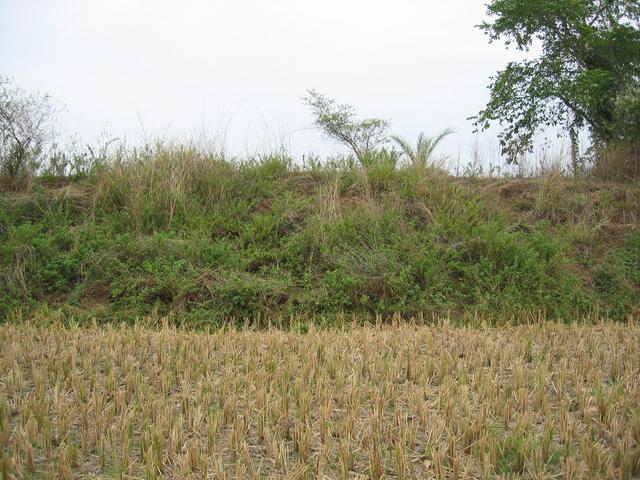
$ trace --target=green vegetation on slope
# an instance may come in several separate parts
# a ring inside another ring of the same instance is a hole
[[[531,179],[452,178],[440,171],[411,167],[399,168],[383,158],[365,169],[348,163],[298,168],[285,158],[269,157],[246,163],[230,162],[186,148],[150,148],[115,161],[80,180],[41,178],[33,192],[0,196],[0,317],[51,307],[75,318],[132,319],[153,313],[172,315],[189,324],[215,324],[225,318],[282,315],[334,316],[342,313],[361,315],[400,313],[405,316],[453,311],[504,320],[537,310],[558,319],[599,310],[619,319],[638,311],[640,292],[640,187],[555,177]]]

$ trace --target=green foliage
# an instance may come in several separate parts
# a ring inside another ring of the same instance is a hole
[[[536,42],[542,46],[542,53],[538,58],[511,63],[494,78],[490,88],[491,97],[489,103],[476,119],[476,125],[485,128],[496,121],[505,127],[501,135],[502,151],[512,160],[531,147],[534,134],[543,126],[555,126],[571,131],[586,125],[596,141],[609,142],[619,135],[613,122],[616,103],[621,96],[640,85],[640,8],[635,1],[621,0],[603,2],[595,0],[492,0],[488,6],[488,12],[494,21],[484,23],[480,26],[492,40],[503,40],[521,50],[529,50]]]
[[[620,140],[623,144],[627,144],[635,146],[640,146],[640,88],[636,88],[635,90],[618,98],[615,107],[614,116],[614,120],[612,128],[617,134]]]
[[[32,195],[6,195],[0,198],[0,316],[49,305],[88,318],[130,320],[155,312],[192,324],[216,324],[227,318],[248,318],[298,314],[331,318],[347,313],[361,316],[401,314],[406,316],[454,311],[463,316],[480,312],[499,321],[541,309],[553,318],[571,318],[599,307],[620,319],[639,307],[640,236],[632,231],[623,244],[611,247],[605,256],[581,253],[586,245],[598,245],[607,240],[597,226],[620,217],[633,222],[640,198],[603,190],[593,203],[590,185],[582,192],[566,192],[549,180],[538,185],[535,196],[523,209],[517,201],[510,211],[500,198],[487,195],[487,188],[475,179],[452,179],[424,169],[398,168],[396,154],[381,149],[367,170],[346,162],[299,171],[287,158],[269,157],[240,164],[186,149],[154,147],[113,164],[72,185],[74,196],[45,189]]]
[[[302,100],[312,109],[315,126],[323,131],[328,137],[349,147],[360,161],[361,165],[365,166],[371,163],[371,156],[377,148],[387,141],[387,133],[390,123],[386,120],[375,118],[370,118],[361,120],[357,119],[354,107],[346,104],[339,104],[334,100],[314,90],[308,90],[308,96]]]
[[[54,110],[47,96],[27,92],[13,85],[9,78],[0,75],[0,189],[19,190],[24,187],[29,176],[33,174],[40,164],[45,149],[50,139],[50,123],[54,115]]]
[[[396,135],[392,135],[391,138],[400,148],[402,152],[409,160],[414,167],[418,167],[425,168],[429,166],[434,152],[438,145],[448,136],[455,132],[451,129],[445,129],[434,137],[425,136],[424,132],[419,133],[415,148],[405,139]]]
[[[629,313],[628,306],[636,303],[640,289],[640,231],[627,235],[624,243],[621,247],[614,250],[603,260],[595,266],[595,288],[601,299],[606,299],[611,306],[614,316],[621,317]]]

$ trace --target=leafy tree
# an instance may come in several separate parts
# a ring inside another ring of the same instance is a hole
[[[402,152],[406,155],[414,166],[421,167],[427,167],[431,160],[434,151],[439,144],[448,136],[455,132],[451,129],[445,129],[436,136],[434,137],[430,137],[421,132],[418,137],[415,147],[410,144],[406,139],[396,135],[392,135],[391,138],[400,148]]]
[[[20,88],[13,85],[9,78],[0,76],[0,178],[4,188],[17,189],[22,187],[29,173],[37,168],[47,142],[50,137],[50,125],[54,115],[54,111],[48,96],[28,93]]]
[[[539,46],[542,52],[537,58],[510,63],[491,80],[489,102],[476,118],[476,126],[484,128],[497,121],[504,127],[500,137],[503,152],[512,162],[520,154],[530,149],[534,135],[541,127],[552,126],[565,130],[575,142],[578,130],[586,126],[594,142],[607,145],[619,136],[615,128],[615,111],[618,98],[640,86],[640,3],[636,0],[492,0],[488,5],[488,13],[492,20],[479,25],[492,40],[502,40],[522,51]]]
[[[615,177],[621,178],[632,179],[640,177],[640,87],[631,92],[619,97],[615,105],[613,128],[617,135],[617,147],[605,153],[604,158],[612,158],[621,157],[623,163],[618,163],[615,168]]]
[[[376,118],[358,119],[354,107],[346,104],[339,104],[334,100],[314,90],[308,90],[308,96],[302,99],[312,110],[315,126],[323,131],[326,136],[347,146],[351,149],[360,162],[364,167],[370,160],[373,152],[387,141],[387,131],[390,125],[389,121]]]
[[[627,144],[638,146],[640,145],[640,88],[634,91],[619,97],[616,103],[614,114],[614,120],[613,127],[621,142]]]

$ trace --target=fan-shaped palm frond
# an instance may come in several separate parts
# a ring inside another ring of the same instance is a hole
[[[454,130],[447,128],[434,137],[430,137],[421,132],[418,137],[415,148],[411,146],[407,140],[396,135],[390,137],[400,148],[402,152],[406,155],[414,166],[418,166],[425,167],[429,165],[434,151],[439,144],[448,136],[455,132]]]
[[[416,152],[407,140],[401,137],[393,134],[390,138],[399,146],[401,151],[408,157],[412,159],[416,156]]]

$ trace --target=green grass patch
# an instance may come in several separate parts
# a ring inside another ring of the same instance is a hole
[[[59,189],[42,183],[34,192],[0,196],[0,295],[0,317],[43,307],[67,309],[82,318],[129,320],[155,313],[179,316],[183,322],[213,325],[230,318],[302,315],[326,317],[458,313],[515,322],[521,314],[539,311],[559,320],[599,311],[620,320],[637,311],[640,294],[640,233],[636,227],[640,201],[637,186],[598,186],[593,183],[555,179],[497,181],[448,177],[441,172],[374,164],[365,171],[348,161],[301,169],[286,158],[273,157],[247,162],[231,162],[187,149],[143,150]]]

